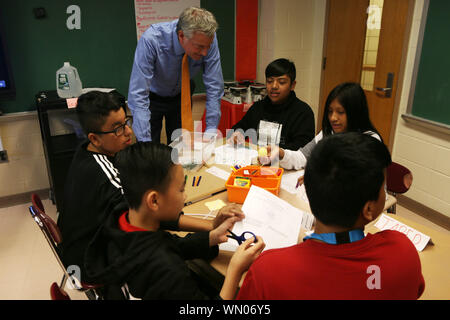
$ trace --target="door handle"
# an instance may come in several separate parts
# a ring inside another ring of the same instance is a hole
[[[389,98],[392,96],[392,91],[393,83],[394,73],[388,73],[387,76],[386,87],[382,88],[383,87],[376,87],[376,90],[381,92],[384,93],[384,97]]]

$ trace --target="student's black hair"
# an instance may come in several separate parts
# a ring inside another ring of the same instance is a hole
[[[295,81],[296,77],[296,69],[295,64],[287,59],[283,58],[281,58],[271,62],[266,68],[265,73],[266,79],[270,77],[277,77],[281,76],[286,75],[290,78],[291,82],[291,83]]]
[[[126,113],[125,98],[114,92],[107,93],[98,91],[90,91],[78,97],[76,111],[81,126],[85,134],[87,135],[92,132],[101,131],[101,127],[103,126],[111,111],[117,111],[122,108]]]
[[[378,140],[366,134],[351,132],[331,135],[321,140],[314,149],[307,163],[305,170],[304,182],[311,209],[315,217],[325,225],[338,226],[349,228],[353,227],[366,202],[377,200],[385,177],[384,170],[391,162],[391,156],[386,146]]]
[[[115,164],[118,170],[125,198],[128,204],[131,209],[139,209],[143,196],[149,190],[155,190],[164,193],[170,184],[171,178],[171,168],[175,165],[174,161],[179,161],[176,159],[172,159],[172,154],[176,156],[176,154],[171,147],[155,142],[138,142],[118,152],[115,159]]]
[[[366,131],[371,131],[379,134],[375,127],[373,125],[370,120],[367,100],[364,91],[358,83],[348,82],[340,84],[333,89],[328,96],[326,101],[323,115],[322,126],[323,135],[326,136],[332,134],[332,128],[328,118],[328,113],[330,105],[335,99],[342,105],[346,112],[347,118],[347,132],[358,132],[363,133]]]

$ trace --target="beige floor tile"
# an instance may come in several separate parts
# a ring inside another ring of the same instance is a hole
[[[60,283],[63,273],[50,247],[41,231],[29,213],[28,209],[29,203],[0,209],[0,299],[5,300],[49,300],[50,296],[49,289],[52,282]],[[42,200],[47,214],[56,221],[56,207],[52,204],[50,200]],[[87,300],[85,294],[71,290],[66,290],[73,300]]]

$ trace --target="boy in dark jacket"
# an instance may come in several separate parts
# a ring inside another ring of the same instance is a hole
[[[201,299],[214,298],[233,299],[242,275],[265,247],[261,238],[257,236],[257,241],[252,246],[253,238],[249,239],[241,245],[231,259],[220,295],[215,297],[207,294],[193,278],[184,260],[198,258],[211,259],[217,255],[219,243],[227,241],[227,230],[232,228],[238,217],[228,218],[211,231],[194,233],[182,238],[159,229],[161,222],[175,220],[184,206],[185,196],[185,180],[182,167],[172,160],[172,148],[167,146],[150,142],[139,142],[117,153],[116,165],[119,170],[125,197],[129,206],[117,206],[97,233],[87,250],[85,259],[88,276],[98,283],[105,284],[105,298],[174,299]]]
[[[108,93],[97,91],[91,91],[82,95],[78,99],[76,110],[81,126],[88,139],[77,148],[67,176],[64,191],[64,204],[63,209],[58,218],[58,225],[62,233],[62,244],[58,247],[64,266],[77,265],[81,273],[81,281],[91,282],[84,270],[84,255],[88,244],[92,239],[97,230],[114,208],[124,202],[121,181],[114,163],[116,153],[132,143],[133,133],[131,128],[132,118],[126,115],[126,106],[124,98],[114,92]],[[197,231],[207,231],[213,228],[211,221],[180,215],[172,221],[164,223],[163,228],[172,230]],[[227,206],[220,211],[217,220],[213,223],[218,224],[226,218],[235,215],[242,218],[243,214],[240,208],[236,206]]]
[[[252,137],[256,134],[259,146],[276,145],[282,148],[292,150],[297,150],[305,145],[314,137],[315,133],[314,115],[309,105],[297,98],[294,91],[296,84],[296,71],[294,63],[286,59],[277,59],[267,66],[265,71],[267,96],[262,100],[254,103],[241,120],[232,127],[234,131],[229,139],[229,143],[236,143],[241,144],[246,136]],[[249,128],[255,132],[248,132]]]

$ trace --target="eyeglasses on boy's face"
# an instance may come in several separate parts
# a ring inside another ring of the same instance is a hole
[[[124,134],[125,130],[125,126],[127,126],[130,128],[131,128],[132,122],[132,118],[131,116],[127,116],[125,120],[125,123],[122,124],[110,131],[101,131],[93,132],[91,133],[100,134],[106,134],[113,133],[117,136],[120,136]]]

